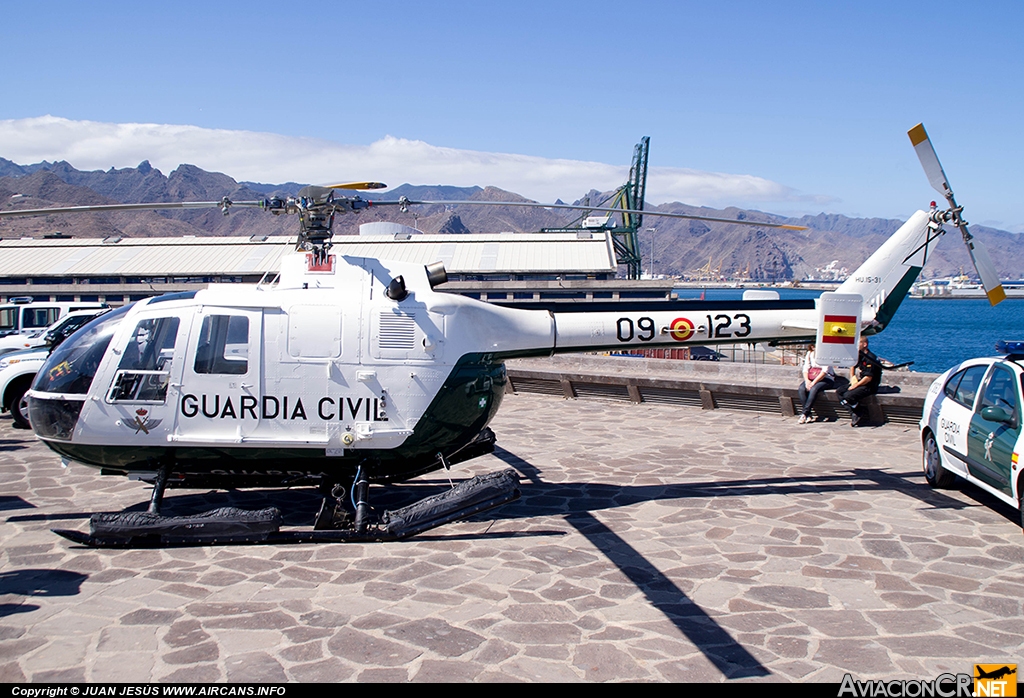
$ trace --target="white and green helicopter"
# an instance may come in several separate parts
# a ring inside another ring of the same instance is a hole
[[[925,263],[929,247],[950,219],[968,233],[950,193],[950,210],[917,211],[836,292],[815,300],[679,301],[569,304],[533,309],[483,302],[437,290],[447,277],[440,262],[428,266],[333,254],[330,242],[334,215],[382,204],[412,205],[437,202],[375,202],[334,193],[339,189],[374,189],[382,185],[363,183],[306,188],[290,199],[95,206],[0,212],[0,217],[80,211],[252,206],[300,217],[299,249],[284,258],[276,285],[214,284],[203,290],[159,296],[111,311],[85,326],[56,349],[40,370],[28,396],[30,420],[36,435],[66,460],[154,483],[149,511],[93,515],[91,532],[61,531],[67,538],[92,545],[119,545],[307,540],[333,541],[399,539],[518,498],[518,480],[513,470],[468,480],[441,495],[376,518],[368,505],[369,484],[402,481],[493,450],[494,437],[487,426],[501,403],[506,383],[505,359],[623,348],[822,339],[838,350],[836,362],[855,362],[858,333],[880,331],[887,325]],[[300,484],[318,485],[325,499],[312,532],[282,532],[279,511],[223,509],[191,517],[162,516],[158,511],[165,487],[264,487]]]

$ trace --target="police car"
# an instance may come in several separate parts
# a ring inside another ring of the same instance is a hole
[[[1022,379],[1024,375],[1024,342],[1000,342],[996,346],[1006,357],[971,359],[951,368],[934,381],[928,392],[920,425],[923,448],[923,466],[926,479],[933,488],[949,487],[958,476],[975,484],[1023,512],[1024,479],[1020,478],[1019,455],[1024,449],[1022,434]]]

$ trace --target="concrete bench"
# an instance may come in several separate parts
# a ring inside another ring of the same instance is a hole
[[[533,392],[572,398],[595,398],[637,403],[659,403],[698,406],[704,409],[736,409],[793,416],[799,411],[798,386],[801,379],[798,367],[723,362],[682,361],[587,355],[566,355],[541,359],[519,359],[507,363],[510,380],[506,390],[510,392]],[[920,418],[927,390],[936,375],[906,372],[889,372],[883,375],[883,384],[879,393],[865,401],[871,421],[916,424]],[[834,391],[824,391],[817,399],[813,410],[816,418],[830,420],[848,417],[849,411],[840,405]]]

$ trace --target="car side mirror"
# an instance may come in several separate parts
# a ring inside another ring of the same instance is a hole
[[[1011,423],[1013,420],[1013,414],[1007,412],[1004,408],[993,406],[982,409],[981,415],[986,421],[1007,423]]]

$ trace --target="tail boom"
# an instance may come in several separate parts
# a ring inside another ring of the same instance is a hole
[[[908,293],[926,263],[928,252],[938,233],[930,224],[928,213],[918,211],[902,226],[851,275],[835,292],[843,294],[860,294],[864,299],[861,317],[865,335],[883,331]]]

